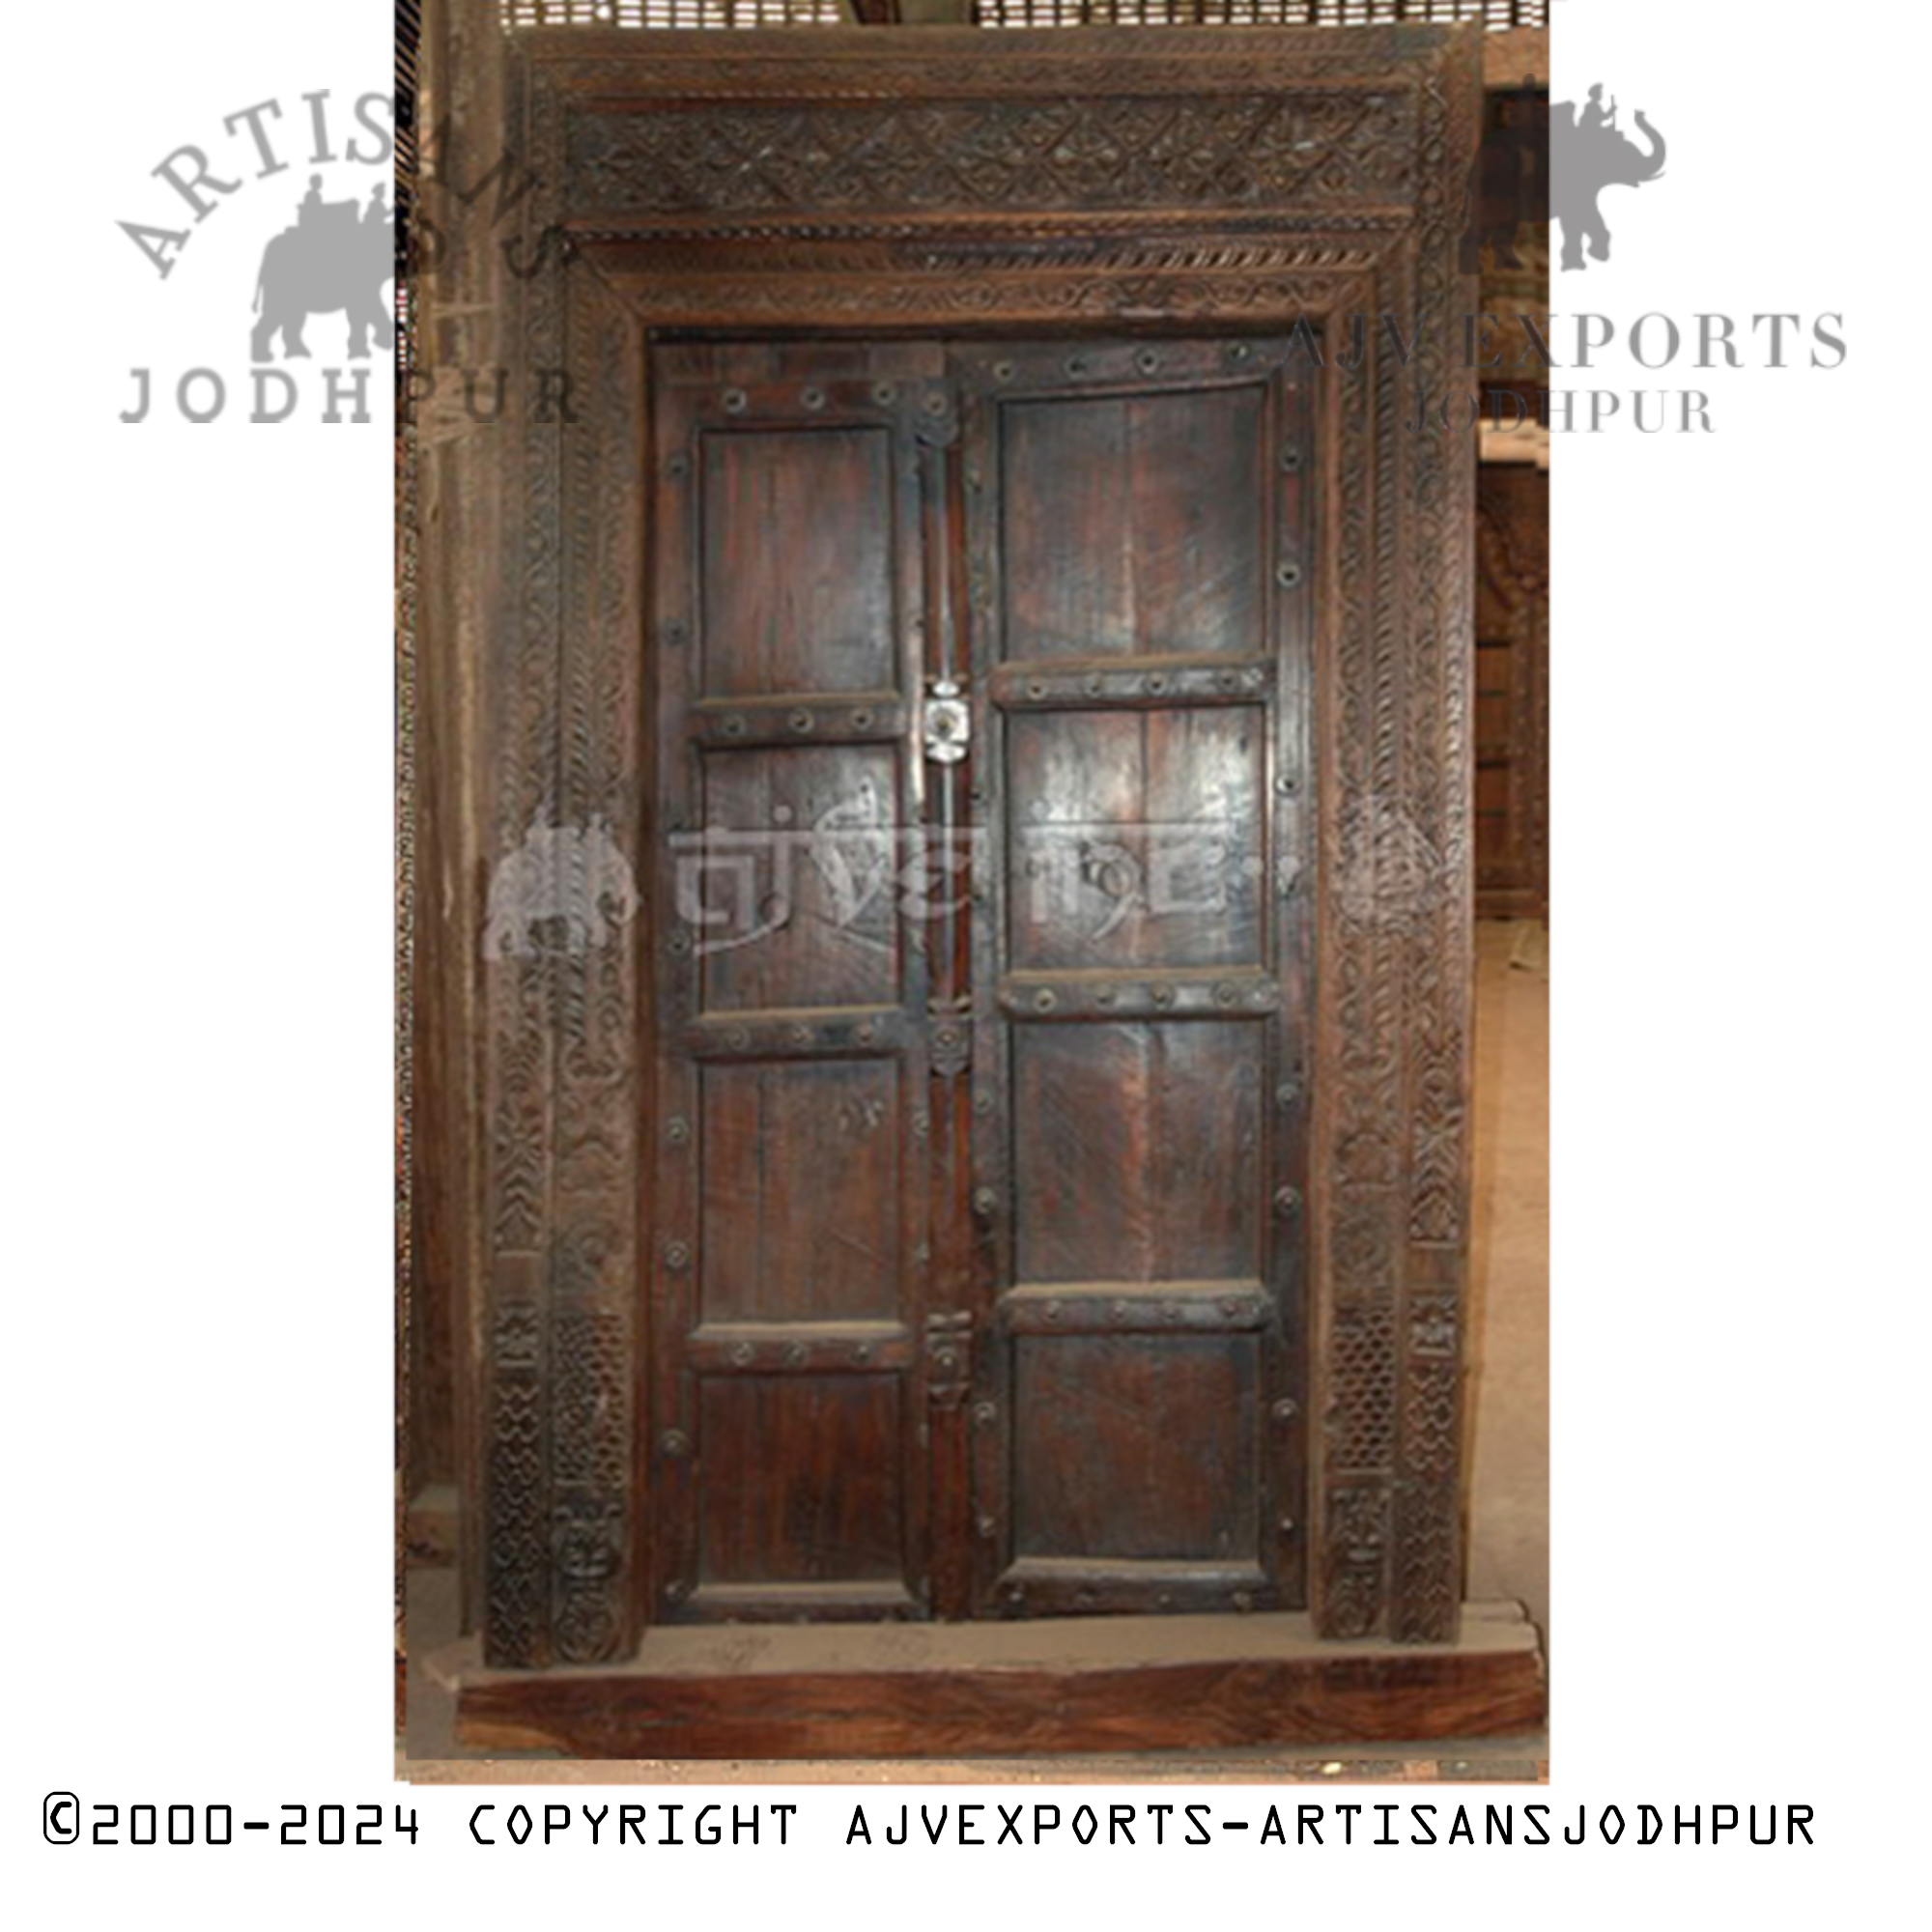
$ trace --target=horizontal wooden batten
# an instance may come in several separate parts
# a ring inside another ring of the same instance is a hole
[[[696,1373],[857,1373],[904,1371],[912,1365],[915,1349],[910,1331],[897,1322],[772,1322],[704,1323],[690,1333],[686,1345],[686,1361]]]
[[[943,387],[890,379],[851,379],[829,375],[807,382],[778,381],[694,386],[691,399],[691,415],[704,431],[810,428],[822,422],[829,428],[894,427],[908,409],[933,416],[948,414],[952,405]],[[930,396],[939,397],[936,407],[926,407]]]
[[[873,1633],[835,1627],[758,1630],[650,1629],[633,1663],[535,1674],[483,1669],[469,1645],[430,1661],[457,1694],[457,1738],[466,1748],[494,1751],[553,1750],[604,1758],[845,1758],[1216,1749],[1521,1735],[1545,1719],[1545,1675],[1535,1633],[1516,1605],[1469,1605],[1455,1644],[1319,1640],[1306,1615],[1105,1617],[989,1624],[906,1624],[883,1646]]]
[[[1202,1281],[1027,1283],[999,1297],[996,1318],[1008,1333],[1052,1335],[1158,1333],[1197,1330],[1230,1332],[1261,1329],[1274,1312],[1272,1299],[1259,1280]]]
[[[1249,658],[1200,656],[1187,658],[1139,658],[1107,664],[1033,661],[1009,663],[994,670],[989,685],[994,701],[1008,710],[1104,707],[1167,707],[1179,702],[1203,704],[1259,702],[1273,695],[1278,679],[1274,661]]]
[[[1218,1614],[1273,1611],[1280,1603],[1268,1575],[1257,1562],[1210,1564],[1197,1559],[1179,1560],[1021,1557],[1003,1571],[995,1592],[1000,1602],[1013,1614],[1064,1616],[1147,1612]]]
[[[1239,970],[1210,974],[1128,975],[1093,972],[1010,973],[1002,978],[997,995],[1001,1012],[1014,1019],[1104,1022],[1151,1019],[1197,1018],[1231,1019],[1270,1015],[1281,1006],[1280,986],[1271,975]]]
[[[718,1622],[790,1622],[803,1618],[824,1621],[899,1620],[922,1613],[923,1607],[905,1589],[892,1582],[783,1582],[701,1584],[684,1604],[681,1614],[696,1620]]]
[[[804,1009],[779,1011],[769,1009],[704,1016],[686,1027],[685,1044],[692,1057],[701,1060],[773,1059],[810,1056],[846,1058],[891,1056],[903,1052],[912,1032],[901,1010],[895,1009]]]
[[[836,696],[777,696],[753,699],[708,698],[693,704],[689,721],[691,741],[707,748],[818,742],[838,743],[897,743],[908,730],[908,711],[896,693],[839,695]],[[809,839],[812,828],[791,828],[792,837]],[[756,828],[763,834],[783,828]]]

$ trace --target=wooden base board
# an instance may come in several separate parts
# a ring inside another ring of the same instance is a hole
[[[1331,1745],[1523,1734],[1541,1726],[1546,1709],[1543,1662],[1535,1631],[1517,1605],[1470,1605],[1457,1644],[1336,1643],[1316,1638],[1306,1615],[1125,1617],[985,1624],[780,1627],[722,1626],[653,1629],[629,1665],[532,1673],[484,1669],[471,1647],[439,1661],[455,1696],[459,1745],[485,1751],[551,1750],[581,1757],[663,1759],[923,1757],[1244,1748],[1280,1744]]]

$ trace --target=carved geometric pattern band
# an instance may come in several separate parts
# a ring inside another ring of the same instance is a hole
[[[1035,101],[965,100],[800,109],[797,105],[720,107],[695,128],[688,113],[584,113],[572,121],[567,153],[574,205],[644,214],[957,208],[1049,210],[1069,208],[1278,206],[1309,193],[1343,202],[1406,200],[1416,158],[1410,96],[1358,90],[1237,98]]]
[[[1409,585],[1405,793],[1420,842],[1434,857],[1435,887],[1414,910],[1406,966],[1407,1055],[1405,1106],[1408,1136],[1409,1246],[1404,1295],[1404,1412],[1390,1635],[1402,1641],[1449,1640],[1457,1632],[1461,1600],[1461,1294],[1467,1260],[1469,984],[1473,976],[1471,801],[1467,776],[1473,664],[1474,465],[1450,458],[1447,433],[1412,437],[1413,534],[1420,557],[1446,559],[1446,568],[1417,570]],[[1424,170],[1414,268],[1419,344],[1412,382],[1423,396],[1445,396],[1455,384],[1454,318],[1469,306],[1457,254],[1463,200],[1444,167]],[[1437,71],[1421,85],[1424,154],[1468,155],[1475,140],[1466,90],[1452,99]]]

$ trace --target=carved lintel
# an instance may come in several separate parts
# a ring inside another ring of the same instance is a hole
[[[1229,95],[952,99],[919,110],[897,102],[721,103],[707,119],[706,139],[696,142],[677,110],[579,108],[570,118],[567,154],[572,206],[678,214],[719,207],[738,213],[986,208],[1028,210],[1170,207],[1247,208],[1291,205],[1318,185],[1324,201],[1374,206],[1409,200],[1417,166],[1414,96],[1406,90],[1330,84]]]

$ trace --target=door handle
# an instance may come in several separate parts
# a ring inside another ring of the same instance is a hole
[[[948,676],[931,682],[924,708],[923,734],[925,754],[936,762],[948,765],[959,762],[967,755],[971,734],[971,713],[957,684]]]

